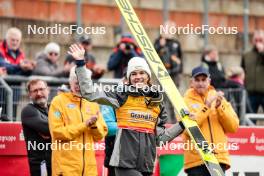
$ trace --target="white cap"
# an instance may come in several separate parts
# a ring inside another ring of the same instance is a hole
[[[138,57],[134,57],[130,59],[128,63],[127,72],[127,77],[128,79],[131,73],[132,72],[136,70],[142,70],[146,72],[149,76],[150,78],[151,76],[151,71],[147,63],[144,58]]]
[[[58,55],[60,54],[60,47],[57,43],[53,42],[51,42],[47,44],[44,50],[44,51],[47,56],[50,52],[54,52],[59,54]]]

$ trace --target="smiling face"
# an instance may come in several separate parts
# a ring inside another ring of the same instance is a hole
[[[139,88],[142,88],[143,86],[148,85],[150,79],[149,76],[145,71],[141,70],[136,70],[132,72],[131,73],[129,79],[130,84],[131,84]]]
[[[191,87],[194,88],[197,93],[203,96],[207,91],[207,90],[210,85],[211,79],[205,75],[204,74],[200,74],[202,75],[199,75],[191,79]]]

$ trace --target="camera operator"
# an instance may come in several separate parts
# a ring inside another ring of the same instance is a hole
[[[110,56],[110,58],[107,65],[108,70],[112,71],[113,69],[114,71],[114,78],[122,78],[126,69],[128,62],[132,57],[141,56],[143,56],[141,51],[140,50],[140,49],[136,44],[134,40],[130,34],[125,34],[124,36],[123,34],[120,41],[113,50],[113,52]]]

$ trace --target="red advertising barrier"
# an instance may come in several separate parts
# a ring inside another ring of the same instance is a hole
[[[22,129],[22,124],[18,122],[14,123],[13,123],[6,122],[0,123],[0,164],[1,162],[0,169],[0,175],[3,176],[29,176],[29,168],[27,156],[26,146]],[[96,156],[98,167],[98,172],[100,176],[102,176],[106,173],[106,169],[103,167],[104,157],[104,151],[102,150],[97,150],[96,152]]]
[[[235,150],[230,150],[230,154],[235,155],[249,155],[260,156],[264,156],[264,128],[240,128],[236,133],[228,135],[228,140],[229,144],[237,144],[237,148],[233,149]]]
[[[232,134],[228,134],[228,144],[227,146],[231,155],[247,155],[260,156],[264,156],[264,128],[256,127],[252,128],[246,127],[240,127],[236,133]],[[183,152],[184,145],[181,137],[178,137],[169,143],[164,143],[164,147],[157,147],[157,151],[158,155],[171,154],[182,154]]]
[[[21,175],[25,176],[29,176],[29,168],[28,164],[26,148],[22,128],[21,123],[0,123],[0,175],[11,176]],[[251,128],[241,127],[237,133],[228,135],[229,147],[231,155],[245,155],[260,156],[264,156],[264,128]],[[181,137],[177,137],[171,142],[161,148],[157,148],[158,155],[169,154],[183,154],[183,145]],[[103,166],[104,154],[104,150],[99,150],[95,152],[97,160],[99,176],[103,176],[106,175],[106,171]]]

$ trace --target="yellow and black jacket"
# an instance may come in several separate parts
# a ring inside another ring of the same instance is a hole
[[[144,93],[129,89],[126,85],[119,86],[111,92],[97,91],[94,92],[92,88],[92,82],[87,77],[85,68],[80,64],[78,64],[76,71],[80,86],[82,96],[90,101],[95,101],[99,103],[113,106],[116,110],[118,130],[116,135],[116,139],[110,163],[111,166],[126,168],[132,168],[141,172],[152,173],[154,168],[154,164],[156,156],[156,145],[162,142],[170,141],[177,136],[183,131],[183,126],[178,123],[169,129],[165,129],[165,124],[167,119],[167,115],[162,102],[159,103],[153,106],[148,106],[145,100],[151,97],[159,97],[160,93],[149,91]]]
[[[83,175],[88,176],[97,176],[97,169],[94,148],[95,150],[94,142],[103,139],[107,132],[107,127],[100,112],[99,106],[97,103],[93,103],[79,97],[71,93],[61,93],[52,100],[49,111],[49,127],[52,138],[52,143],[57,145],[53,145],[52,156],[52,175],[55,176],[59,175],[68,176],[79,176]],[[93,116],[98,116],[98,119],[93,127],[88,127],[84,124],[86,120]]]
[[[205,138],[211,145],[215,144],[215,148],[214,152],[216,157],[220,163],[225,164],[229,167],[230,165],[229,153],[228,152],[227,138],[226,133],[235,133],[239,126],[239,121],[237,116],[230,103],[229,103],[224,99],[222,100],[221,105],[217,108],[215,108],[215,102],[211,105],[211,109],[205,105],[205,101],[208,97],[217,95],[214,88],[210,86],[205,96],[203,97],[198,94],[193,88],[188,89],[184,97],[184,99],[191,113],[195,114],[197,123],[201,130]],[[184,150],[184,168],[187,169],[195,167],[204,164],[194,147],[189,150]],[[183,139],[184,143],[191,144],[190,139],[186,131],[183,134]]]

